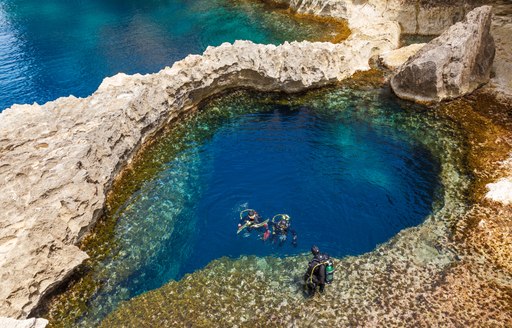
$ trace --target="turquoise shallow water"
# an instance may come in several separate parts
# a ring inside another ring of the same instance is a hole
[[[73,95],[83,97],[92,93],[106,76],[111,76],[119,72],[130,74],[155,72],[192,53],[200,53],[209,45],[215,45],[240,39],[247,39],[259,43],[281,43],[286,40],[298,40],[311,39],[322,32],[322,27],[311,25],[274,11],[264,10],[262,4],[244,0],[235,1],[225,0],[170,0],[166,1],[106,0],[79,1],[75,0],[5,0],[0,2],[0,111],[16,103],[44,103],[62,96]]]
[[[402,108],[386,90],[378,89],[363,92],[343,89],[329,91],[295,105],[268,96],[238,92],[208,103],[198,115],[185,124],[185,134],[176,141],[172,131],[156,146],[155,157],[163,156],[161,170],[126,201],[116,213],[117,223],[113,240],[109,242],[112,252],[93,269],[94,280],[102,283],[96,293],[88,302],[88,312],[79,320],[84,327],[92,325],[114,309],[120,302],[202,268],[212,260],[224,256],[236,258],[242,255],[285,256],[306,252],[315,243],[325,252],[337,257],[361,254],[388,240],[402,229],[421,223],[437,207],[442,187],[439,181],[440,164],[428,144],[434,137],[427,120]],[[288,239],[282,246],[262,241],[257,233],[236,235],[239,210],[255,207],[266,219],[278,213],[286,213],[292,216],[292,225],[299,237],[297,247],[293,247]],[[176,150],[172,158],[164,159],[169,150]]]

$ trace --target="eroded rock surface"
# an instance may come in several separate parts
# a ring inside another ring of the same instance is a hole
[[[364,0],[346,0],[342,1],[338,0],[272,0],[273,2],[285,4],[297,12],[316,15],[348,19],[350,27],[355,27],[359,25],[366,25],[368,17],[372,22],[383,21],[395,21],[399,23],[403,33],[410,34],[435,35],[439,35],[456,22],[461,21],[468,12],[479,4],[485,1],[471,0]]]
[[[39,318],[38,319],[34,318],[23,320],[18,320],[10,318],[2,317],[0,317],[0,327],[11,328],[44,328],[48,324],[48,320],[43,319]]]
[[[493,5],[493,20],[491,30],[493,36],[495,40],[496,48],[496,54],[493,67],[494,75],[489,83],[490,91],[495,94],[504,98],[510,103],[512,104],[512,2],[504,3]]]
[[[391,85],[394,91],[399,97],[410,100],[424,102],[438,101],[456,98],[469,93],[489,81],[491,69],[495,53],[494,40],[490,33],[491,19],[491,6],[483,6],[469,12],[464,22],[457,23],[440,36],[429,43],[408,60],[391,79]]]
[[[129,76],[121,74],[106,79],[92,96],[82,99],[72,97],[62,98],[44,105],[16,105],[0,113],[0,179],[2,186],[0,205],[3,214],[0,220],[0,315],[25,318],[38,303],[42,297],[70,274],[88,256],[74,245],[90,228],[101,214],[105,201],[105,196],[115,176],[146,139],[182,112],[193,109],[202,100],[214,94],[233,87],[249,87],[257,90],[295,92],[311,87],[318,87],[350,77],[356,71],[369,69],[368,60],[377,54],[397,47],[400,31],[398,23],[380,22],[373,26],[355,31],[351,37],[341,44],[303,42],[280,45],[258,45],[245,41],[208,48],[202,56],[192,55],[155,74]]]
[[[406,62],[409,58],[416,54],[422,47],[426,45],[425,43],[419,43],[417,44],[413,44],[394,50],[381,54],[379,58],[383,65],[389,69],[393,70],[396,69]]]

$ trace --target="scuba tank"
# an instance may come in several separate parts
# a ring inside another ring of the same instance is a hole
[[[325,268],[325,281],[327,284],[331,284],[333,282],[334,276],[334,270],[335,272],[334,266],[332,260],[328,260],[326,265]]]

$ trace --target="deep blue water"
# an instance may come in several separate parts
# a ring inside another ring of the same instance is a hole
[[[378,244],[386,241],[403,228],[419,224],[431,211],[438,170],[435,161],[427,150],[400,138],[391,138],[389,132],[371,126],[366,122],[350,122],[317,117],[308,107],[292,111],[286,106],[277,106],[273,111],[242,116],[222,126],[212,139],[199,147],[197,160],[201,161],[198,173],[202,189],[192,212],[197,222],[194,232],[200,237],[191,244],[191,254],[177,277],[202,267],[213,259],[223,256],[237,257],[243,254],[266,255],[272,254],[285,255],[307,252],[314,243],[323,251],[338,257],[360,254],[370,251]],[[279,213],[288,213],[292,218],[292,224],[299,236],[297,249],[288,242],[282,247],[264,243],[255,236],[246,238],[235,235],[234,229],[238,219],[238,211],[246,207],[256,209],[263,217],[269,218]]]
[[[179,150],[154,179],[145,182],[142,188],[129,198],[117,213],[118,221],[115,233],[116,251],[97,268],[96,279],[106,282],[90,302],[87,321],[100,318],[116,307],[119,301],[159,287],[171,280],[180,279],[186,274],[202,268],[212,260],[225,256],[236,258],[242,255],[283,256],[307,252],[313,244],[333,256],[355,255],[370,251],[403,229],[420,223],[433,211],[433,202],[441,189],[438,177],[440,169],[438,161],[420,141],[423,121],[400,108],[390,95],[382,97],[378,91],[370,91],[371,101],[346,89],[339,94],[328,93],[320,98],[321,102],[295,106],[280,102],[265,103],[243,95],[228,96],[226,101],[208,105],[204,113],[218,113],[192,122],[178,143],[174,138],[162,146]],[[293,247],[289,240],[282,246],[262,241],[255,232],[247,236],[236,234],[240,210],[253,207],[266,219],[281,212],[292,216],[292,226],[298,234],[298,247]]]
[[[193,149],[179,162],[169,164],[168,170],[158,179],[151,182],[149,193],[163,199],[176,196],[159,192],[158,184],[173,183],[176,171],[189,167],[186,180],[197,186],[186,213],[178,216],[179,225],[193,223],[187,244],[189,253],[174,279],[200,268],[212,260],[224,256],[237,257],[241,255],[285,255],[307,252],[314,243],[323,251],[337,257],[360,254],[372,250],[377,244],[385,242],[403,228],[419,224],[432,210],[433,194],[437,185],[438,168],[429,151],[383,128],[373,127],[366,122],[322,119],[306,107],[293,111],[286,106],[277,106],[273,111],[244,115],[224,124],[211,139]],[[297,248],[293,247],[289,241],[282,247],[262,242],[254,232],[249,238],[235,234],[240,209],[254,208],[266,219],[280,213],[288,213],[292,218],[292,224],[299,236]],[[176,246],[172,241],[155,259],[155,263],[167,262]],[[159,284],[158,273],[143,285]]]
[[[224,42],[232,42],[237,39],[247,39],[260,43],[280,43],[286,40],[300,40],[312,37],[311,26],[282,14],[263,10],[261,4],[244,0],[231,1],[227,0],[86,0],[1,0],[0,5],[0,111],[16,103],[44,103],[62,96],[73,95],[83,97],[92,93],[105,77],[121,72],[129,74],[156,72],[191,53],[200,53],[209,45],[218,45]]]

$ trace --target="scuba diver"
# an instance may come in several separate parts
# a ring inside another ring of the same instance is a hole
[[[319,292],[322,293],[324,292],[325,284],[329,284],[332,283],[334,276],[334,268],[333,263],[328,254],[320,253],[318,246],[312,246],[311,251],[314,257],[308,264],[307,270],[304,276],[306,291],[309,296],[313,296],[315,294],[317,285],[319,288]]]
[[[240,212],[240,221],[238,225],[238,229],[237,234],[246,228],[249,233],[254,229],[263,230],[259,228],[264,228],[263,239],[264,241],[269,237],[270,233],[268,226],[268,219],[263,221],[260,215],[254,210],[250,209],[247,209]],[[247,215],[243,216],[246,211]]]
[[[290,232],[292,236],[292,244],[295,248],[297,245],[297,235],[294,229],[291,228],[290,216],[286,214],[276,214],[273,218],[270,224],[273,228],[272,233],[272,243],[276,243],[279,238],[279,246],[283,245],[287,238],[288,232]],[[277,222],[276,218],[280,218]]]

